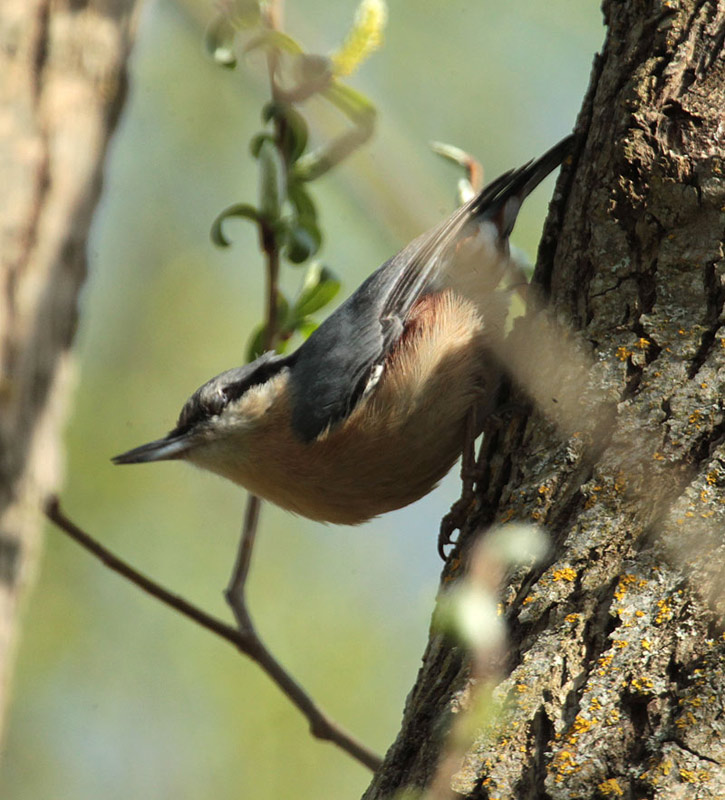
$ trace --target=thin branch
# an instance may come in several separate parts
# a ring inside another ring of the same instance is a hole
[[[61,509],[58,497],[52,494],[45,504],[45,514],[49,520],[112,570],[164,604],[230,643],[260,666],[287,697],[302,713],[308,720],[312,736],[335,744],[362,764],[375,772],[383,762],[379,756],[349,734],[323,712],[305,691],[268,650],[251,625],[243,630],[238,630],[216,618],[147,577],[118,557],[70,520]]]
[[[261,499],[252,494],[248,494],[241,537],[236,560],[225,595],[227,602],[236,613],[236,607],[245,605],[245,585],[248,577],[261,507]],[[241,628],[242,621],[237,617],[237,621]]]
[[[250,493],[247,500],[242,531],[234,567],[224,596],[233,612],[240,631],[255,631],[246,602],[246,587],[261,509],[261,499]],[[276,232],[264,221],[259,222],[259,239],[266,258],[266,321],[264,341],[264,350],[271,350],[275,345],[278,334],[278,315],[277,311],[280,256]],[[282,7],[281,0],[269,0],[264,7],[264,24],[272,30],[280,29],[282,20]],[[270,48],[267,60],[271,95],[275,101],[277,94],[276,72],[278,64],[277,52]],[[280,119],[275,119],[276,143],[281,141]],[[285,166],[284,154],[280,149]]]

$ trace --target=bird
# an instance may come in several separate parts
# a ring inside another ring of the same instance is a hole
[[[284,509],[320,522],[355,525],[413,502],[431,491],[461,456],[472,412],[480,420],[492,411],[505,367],[496,360],[495,345],[504,325],[490,297],[509,267],[509,238],[521,205],[530,192],[571,153],[574,138],[571,134],[538,158],[499,176],[437,226],[413,240],[366,279],[293,353],[281,355],[268,351],[249,364],[222,372],[199,387],[184,404],[175,426],[166,436],[113,457],[115,465],[180,459],[224,477]]]

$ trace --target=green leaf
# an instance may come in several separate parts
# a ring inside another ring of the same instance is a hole
[[[284,111],[283,120],[281,127],[282,136],[281,147],[291,165],[304,153],[308,140],[308,127],[305,118],[290,106],[287,106]]]
[[[365,95],[338,81],[334,81],[331,85],[322,92],[323,96],[341,110],[343,113],[354,121],[358,122],[362,119],[375,118],[376,114],[376,110],[373,104]]]
[[[341,283],[330,269],[315,261],[308,269],[298,298],[292,310],[293,315],[300,320],[317,311],[331,302],[340,290]]]
[[[295,216],[300,223],[305,224],[309,222],[316,223],[317,215],[316,209],[313,201],[306,189],[304,183],[298,180],[290,179],[288,183],[287,191],[288,199],[293,206],[296,212]]]
[[[234,50],[234,45],[236,34],[235,28],[227,16],[220,14],[211,21],[206,30],[203,38],[205,51],[217,64],[230,69],[236,66],[237,60]]]
[[[373,132],[376,118],[376,109],[364,95],[338,82],[334,83],[322,91],[322,95],[344,113],[353,123],[353,127],[315,151],[307,153],[300,157],[293,167],[292,176],[299,181],[311,181],[324,174],[347,157],[369,139]]]
[[[261,117],[263,123],[267,123],[277,118],[283,114],[283,104],[273,101],[269,101],[262,106]]]
[[[261,48],[272,48],[277,50],[295,55],[299,55],[303,53],[302,47],[293,38],[282,32],[273,30],[266,30],[248,42],[244,49],[245,54]]]
[[[247,347],[246,358],[248,363],[253,361],[265,352],[264,343],[266,339],[266,324],[259,324],[254,328]]]
[[[318,178],[330,170],[359,148],[372,136],[373,125],[357,125],[329,142],[324,146],[299,158],[292,170],[292,177],[297,181],[311,181]]]
[[[317,252],[321,243],[321,234],[318,228],[313,224],[308,224],[305,226],[295,226],[288,229],[285,253],[286,258],[291,262],[295,264],[301,264]]]
[[[306,147],[308,139],[308,126],[303,116],[287,103],[269,102],[262,109],[262,121],[267,123],[273,120],[277,121],[281,132],[280,146],[289,162],[294,163],[302,154]]]
[[[228,247],[231,242],[223,235],[222,225],[224,221],[230,217],[239,217],[248,219],[258,224],[261,220],[260,213],[256,208],[249,204],[240,203],[230,206],[220,213],[214,221],[211,228],[210,235],[213,243],[220,247]]]
[[[302,263],[318,251],[322,241],[322,235],[317,224],[316,211],[313,201],[300,181],[291,180],[288,184],[288,198],[294,210],[294,216],[288,234],[286,256],[292,263]]]
[[[282,292],[278,290],[277,299],[277,318],[276,322],[277,334],[276,351],[281,353],[286,349],[288,340],[293,330],[289,302]],[[266,343],[267,337],[267,323],[265,322],[257,325],[253,330],[247,349],[247,361],[252,361],[267,351]]]
[[[318,328],[320,323],[314,320],[307,318],[299,320],[296,327],[296,330],[302,337],[304,341]]]
[[[262,132],[253,136],[250,142],[250,152],[254,158],[258,158],[261,147],[264,142],[267,141],[274,143],[274,135],[268,132]]]
[[[278,289],[277,300],[277,327],[280,332],[284,332],[288,327],[290,319],[290,305],[285,295]]]
[[[279,220],[282,200],[285,194],[284,186],[286,170],[277,147],[270,140],[264,140],[259,147],[258,159],[260,167],[259,182],[259,204],[262,215],[270,222],[274,223]]]

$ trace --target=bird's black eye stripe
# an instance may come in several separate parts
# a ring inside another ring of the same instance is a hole
[[[265,383],[281,370],[291,360],[278,358],[270,354],[249,366],[224,373],[203,386],[192,395],[183,408],[175,429],[176,434],[185,433],[203,421],[222,413],[228,404],[242,397],[250,388]],[[242,375],[235,381],[234,375]]]
[[[284,361],[276,360],[262,364],[253,373],[238,381],[228,383],[222,387],[221,392],[223,399],[223,404],[216,413],[220,413],[227,404],[242,397],[250,388],[265,383],[280,371],[284,365]]]

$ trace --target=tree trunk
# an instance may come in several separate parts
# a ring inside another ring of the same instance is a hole
[[[551,422],[559,397],[536,395],[534,411],[491,430],[483,457],[487,479],[478,488],[478,505],[444,574],[444,581],[458,573],[477,529],[510,519],[535,520],[548,532],[553,546],[547,564],[511,575],[501,597],[510,636],[508,660],[497,694],[509,700],[493,733],[478,737],[451,783],[457,793],[474,799],[725,798],[725,642],[722,631],[725,500],[725,332],[723,328],[725,200],[725,2],[721,0],[604,0],[608,36],[578,122],[579,151],[563,171],[541,247],[535,279],[553,319],[567,320],[575,332],[568,341],[547,342],[553,359],[565,362],[572,347],[592,353],[587,391],[572,398],[581,410],[569,433]],[[403,728],[364,798],[389,798],[402,788],[429,786],[452,718],[464,703],[471,673],[465,655],[439,633],[433,632],[404,714]],[[512,336],[520,351],[543,346],[531,339],[531,324],[517,323]],[[567,396],[567,375],[562,373],[554,384]]]
[[[131,41],[134,0],[2,0],[0,7],[0,291],[0,718],[6,705],[13,650],[18,628],[18,600],[36,562],[41,507],[46,494],[58,487],[59,436],[68,389],[69,351],[77,321],[77,297],[86,275],[85,242],[100,190],[103,159],[125,97],[127,60]]]

